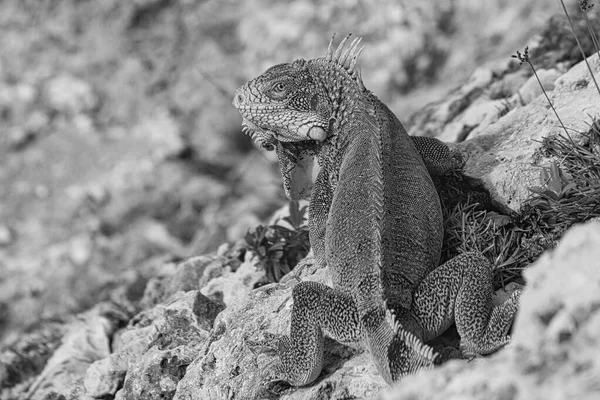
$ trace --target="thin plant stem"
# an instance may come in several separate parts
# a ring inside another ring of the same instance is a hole
[[[562,127],[570,141],[574,143],[571,137],[563,123],[545,90],[539,77],[533,65],[529,60],[528,58],[527,62],[530,66],[546,98],[557,118]]]
[[[600,87],[597,82],[596,80],[592,69],[588,62],[579,39],[576,35],[574,26],[563,0],[560,0],[562,6],[565,14],[566,15],[570,25],[572,31],[575,37],[576,41],[577,44],[589,71],[596,87],[599,94],[600,96]]]
[[[576,146],[567,129],[559,116],[544,87],[540,79],[534,66],[529,57],[529,49],[527,45],[522,54],[519,50],[513,55],[510,56],[519,60],[520,64],[527,63],[531,68],[549,104],[562,127],[566,134],[568,139],[574,147]]]
[[[600,47],[597,36],[596,35],[593,29],[586,10],[582,10],[588,29],[589,32],[593,42],[596,52],[600,58]]]

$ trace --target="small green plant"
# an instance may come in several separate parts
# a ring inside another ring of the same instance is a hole
[[[577,187],[571,176],[563,171],[555,160],[550,166],[542,169],[541,176],[542,186],[527,188],[532,192],[539,195],[541,199],[551,199],[557,201],[565,197],[573,190]],[[533,206],[536,203],[535,200]]]
[[[529,205],[536,209],[536,218],[540,224],[559,233],[565,230],[574,223],[584,221],[594,217],[600,216],[600,120],[596,119],[591,124],[588,132],[582,134],[583,141],[577,144],[573,144],[560,135],[545,138],[542,144],[543,156],[556,158],[554,163],[542,171],[542,186],[530,188],[534,195],[529,201]]]
[[[305,257],[310,249],[309,236],[309,231],[306,223],[307,206],[300,207],[298,202],[292,201],[289,204],[289,216],[282,219],[290,226],[288,227],[277,224],[267,226],[259,225],[253,231],[249,230],[245,237],[248,250],[254,253],[260,260],[265,270],[267,279],[272,282],[278,282],[283,276],[291,271],[301,259]]]

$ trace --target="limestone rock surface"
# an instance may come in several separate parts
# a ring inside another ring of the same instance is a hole
[[[406,379],[380,395],[380,400],[423,399],[457,400],[478,399],[494,400],[557,399],[574,399],[591,400],[600,398],[600,362],[597,356],[600,352],[600,270],[598,263],[600,256],[600,222],[594,221],[571,228],[556,249],[544,255],[524,273],[527,282],[514,328],[514,340],[505,350],[492,357],[471,362],[451,361],[439,368]]]

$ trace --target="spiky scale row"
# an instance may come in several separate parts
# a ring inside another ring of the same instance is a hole
[[[364,46],[358,47],[362,41],[362,37],[356,37],[348,47],[344,47],[351,35],[350,33],[341,41],[335,51],[333,49],[335,34],[333,34],[328,46],[327,53],[325,59],[335,63],[341,67],[358,83],[363,91],[365,88],[359,71],[356,67],[358,60],[358,58],[364,49]]]

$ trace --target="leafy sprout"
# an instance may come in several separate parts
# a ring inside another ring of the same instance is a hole
[[[298,202],[293,201],[289,202],[289,215],[281,219],[290,227],[280,224],[275,224],[267,226],[260,225],[246,233],[245,239],[248,250],[254,253],[259,259],[265,270],[266,278],[271,282],[277,282],[294,268],[300,260],[306,256],[310,249],[309,236],[307,223],[307,206],[300,207]]]

